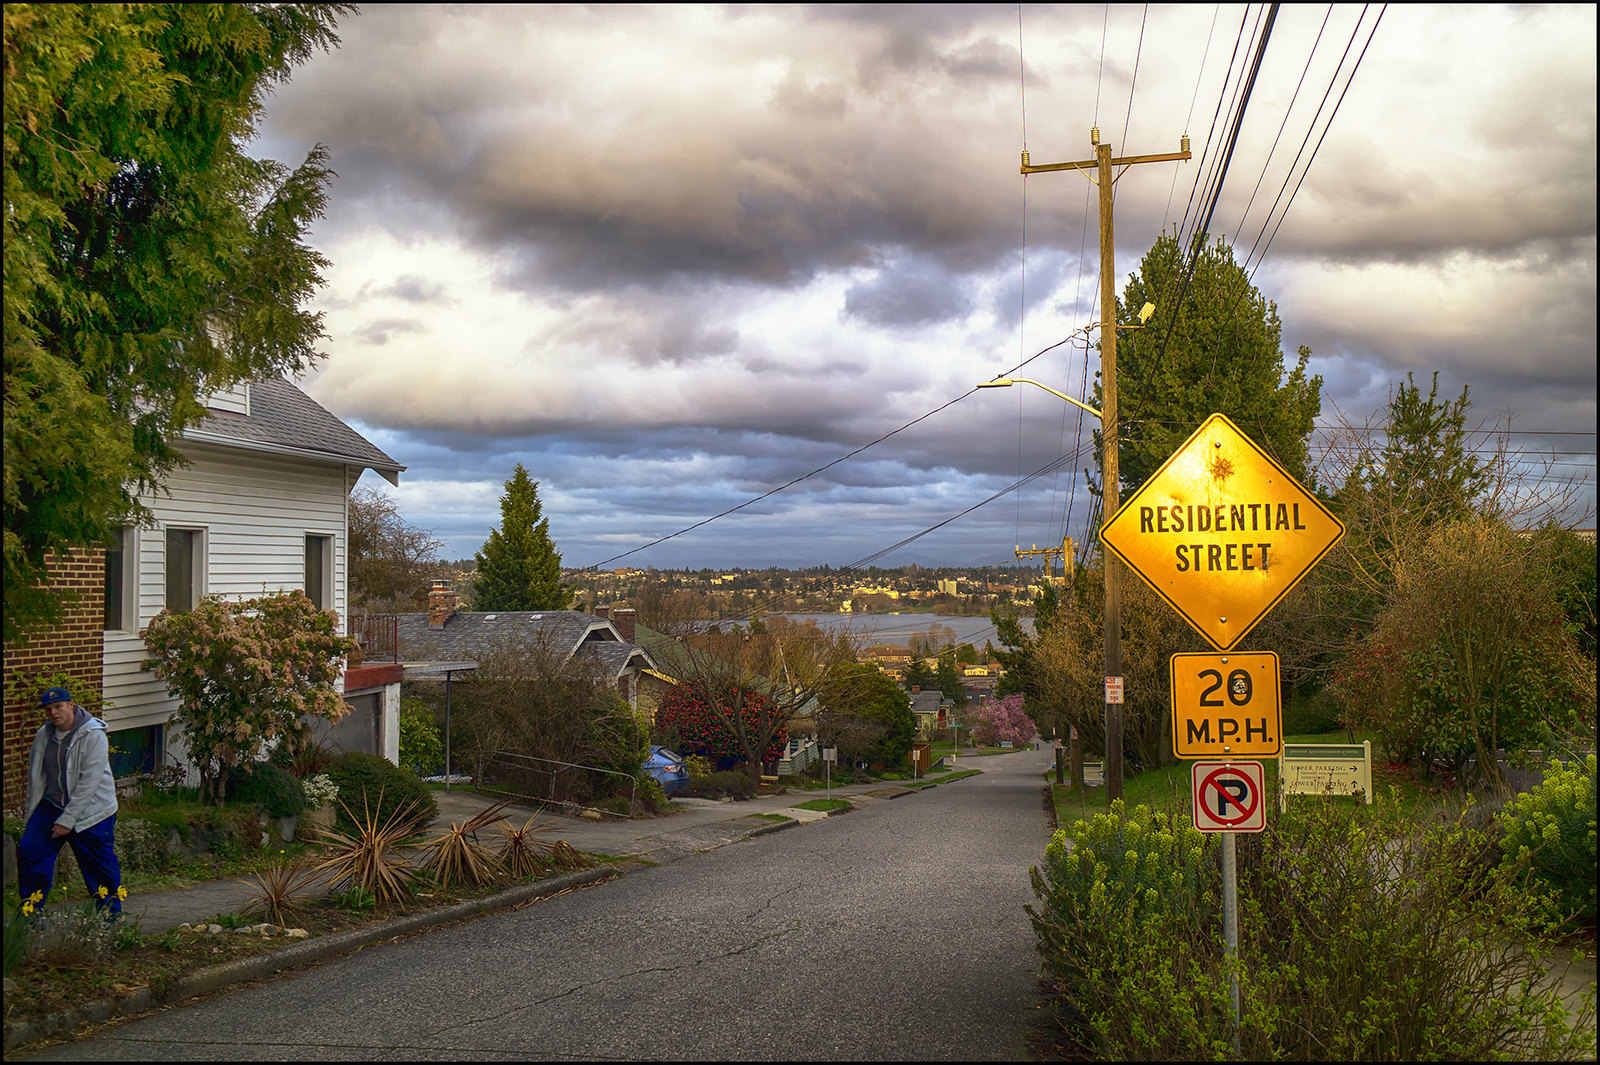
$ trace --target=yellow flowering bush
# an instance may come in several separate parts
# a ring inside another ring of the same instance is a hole
[[[1507,861],[1525,863],[1530,877],[1545,898],[1545,923],[1552,928],[1570,928],[1581,923],[1593,927],[1597,917],[1597,891],[1594,865],[1596,853],[1596,755],[1591,753],[1581,761],[1550,761],[1542,784],[1516,797],[1500,815],[1505,835],[1500,842]]]

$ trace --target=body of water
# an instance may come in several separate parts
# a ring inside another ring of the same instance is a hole
[[[999,645],[995,626],[988,616],[946,616],[921,613],[889,614],[865,614],[820,613],[771,615],[784,617],[797,622],[813,622],[822,628],[834,631],[845,629],[861,637],[865,645],[882,644],[909,645],[911,637],[928,637],[931,627],[936,627],[941,639],[951,632],[956,645],[971,642],[981,651],[986,641]],[[1032,632],[1032,617],[1025,617],[1020,620],[1025,632]]]

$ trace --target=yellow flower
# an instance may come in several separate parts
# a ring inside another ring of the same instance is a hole
[[[24,901],[21,907],[21,911],[24,916],[32,916],[35,906],[31,896],[29,899]]]
[[[27,901],[31,903],[38,903],[43,901],[44,895],[42,890],[36,890],[28,897]]]
[[[107,897],[109,893],[109,889],[103,885],[98,888],[97,893],[99,897],[103,899]]]
[[[125,887],[120,886],[117,890],[117,896],[119,900],[126,900],[128,897],[128,893]]]

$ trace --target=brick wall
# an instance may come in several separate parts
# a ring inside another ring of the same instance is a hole
[[[64,623],[59,629],[34,634],[27,642],[4,647],[4,681],[8,692],[14,675],[61,672],[100,684],[103,671],[104,624],[104,551],[100,548],[73,552],[65,558],[53,555],[46,561],[52,586],[76,592],[79,597],[67,607]],[[7,699],[4,706],[3,805],[6,810],[20,809],[26,799],[27,761],[32,739],[43,719],[37,705],[38,692],[29,690]]]

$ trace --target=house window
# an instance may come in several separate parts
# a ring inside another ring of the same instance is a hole
[[[105,613],[104,628],[108,630],[133,631],[136,627],[136,598],[138,562],[133,528],[122,528],[116,532],[105,553],[104,592]]]
[[[176,613],[187,612],[195,607],[203,590],[203,531],[196,529],[179,529],[169,528],[166,532],[166,609]]]
[[[108,732],[107,737],[110,750],[109,761],[114,778],[121,778],[140,773],[152,773],[160,760],[163,726],[157,725]]]
[[[308,534],[305,538],[304,592],[319,610],[329,609],[332,605],[331,561],[333,538],[329,536]]]

